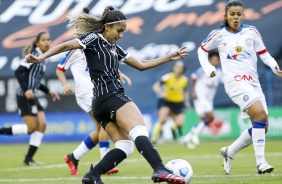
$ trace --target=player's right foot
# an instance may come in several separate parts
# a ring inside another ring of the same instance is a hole
[[[116,167],[112,169],[105,173],[106,174],[113,174],[118,173],[119,169]]]
[[[82,184],[104,184],[101,179],[99,175],[94,173],[93,172],[93,165],[91,164],[89,172],[85,174],[82,180]]]
[[[168,170],[158,170],[154,171],[154,172],[152,176],[152,179],[154,183],[161,182],[167,182],[169,184],[185,184],[185,182],[183,178],[170,173]]]
[[[192,143],[197,146],[198,145],[200,144],[200,141],[198,136],[196,135],[192,135],[191,140]]]
[[[274,169],[274,167],[269,165],[268,162],[263,162],[257,166],[258,175],[259,174],[271,173]]]
[[[37,163],[30,157],[25,157],[24,161],[23,162],[24,164],[29,166],[33,165],[37,165]]]
[[[186,145],[187,148],[191,149],[195,149],[196,147],[193,143],[189,142],[187,142]]]
[[[224,158],[223,161],[223,167],[226,174],[229,175],[230,173],[231,167],[231,163],[234,158],[233,157],[229,157],[227,154],[228,147],[223,147],[222,149],[221,147],[220,153],[223,157]]]
[[[75,176],[79,175],[78,170],[77,172],[78,160],[75,159],[72,153],[71,154],[65,155],[64,159],[66,163],[67,163],[71,174]]]

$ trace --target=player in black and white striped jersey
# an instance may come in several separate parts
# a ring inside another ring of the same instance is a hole
[[[19,64],[21,65],[15,70],[15,75],[19,83],[19,85],[16,90],[16,94],[18,109],[20,116],[24,119],[25,124],[16,124],[9,127],[0,129],[0,134],[11,135],[22,135],[31,134],[29,142],[29,148],[26,156],[24,160],[24,165],[33,165],[37,163],[33,159],[34,155],[41,143],[46,127],[46,121],[45,114],[42,107],[39,102],[35,94],[38,89],[48,94],[52,97],[53,101],[60,99],[58,95],[54,92],[48,89],[49,88],[40,82],[44,74],[45,70],[45,64],[44,62],[36,64],[28,63],[24,60]],[[36,37],[35,41],[31,44],[25,47],[23,51],[23,56],[24,56],[30,53],[34,55],[38,56],[42,54],[48,50],[50,46],[50,37],[49,33],[45,32],[40,32]]]
[[[188,54],[184,47],[165,56],[160,58],[149,60],[141,61],[131,56],[119,46],[115,43],[122,38],[127,26],[126,18],[123,13],[110,6],[108,6],[104,11],[100,19],[87,14],[82,13],[69,17],[70,22],[69,27],[76,27],[78,38],[61,44],[52,48],[44,54],[38,57],[31,55],[26,56],[27,61],[33,63],[38,63],[51,56],[67,50],[80,49],[84,50],[91,79],[94,85],[93,92],[94,98],[92,104],[92,108],[95,118],[104,128],[115,144],[115,148],[108,152],[99,163],[86,174],[82,180],[84,184],[92,183],[103,184],[100,178],[100,175],[115,167],[122,161],[133,153],[134,149],[134,141],[138,150],[150,164],[154,171],[152,178],[153,182],[167,182],[177,184],[184,184],[185,182],[182,178],[170,173],[164,166],[158,152],[152,144],[149,139],[148,131],[141,113],[138,108],[125,93],[120,81],[118,72],[119,62],[123,62],[139,70],[146,70],[152,68],[170,61],[185,58]]]

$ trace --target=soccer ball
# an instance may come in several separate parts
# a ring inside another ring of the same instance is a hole
[[[172,172],[172,174],[174,174],[183,178],[184,178],[185,182],[185,184],[189,184],[191,182],[193,174],[193,171],[191,166],[186,160],[180,159],[176,159],[169,161],[165,166],[168,170]]]

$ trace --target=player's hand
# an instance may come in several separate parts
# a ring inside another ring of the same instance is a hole
[[[72,90],[70,85],[68,84],[67,84],[63,86],[63,90],[64,94],[68,96],[72,94]]]
[[[50,97],[51,95],[52,101],[60,100],[60,98],[58,94],[50,90],[49,93]]]
[[[282,79],[282,71],[276,66],[275,68],[280,78],[281,77]]]
[[[188,56],[189,54],[187,52],[186,47],[181,47],[179,50],[175,51],[174,52],[170,54],[170,58],[171,56],[170,60],[177,60],[182,59]]]
[[[32,63],[36,64],[42,62],[42,58],[41,60],[40,57],[37,57],[31,54],[28,54],[28,56],[27,54],[25,58],[28,63]]]
[[[25,97],[29,100],[31,100],[35,98],[35,96],[32,90],[30,89],[28,89],[25,93]]]
[[[210,77],[212,77],[216,76],[216,73],[213,71],[210,75]]]
[[[118,74],[120,75],[120,79],[122,82],[123,83],[127,82],[127,83],[130,87],[132,84],[131,79],[127,76],[121,72]]]

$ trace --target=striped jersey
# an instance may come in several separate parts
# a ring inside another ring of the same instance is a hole
[[[119,67],[119,62],[122,62],[130,57],[128,53],[119,46],[115,44],[110,44],[100,33],[90,32],[76,39],[83,48],[86,58],[92,83],[94,84],[93,93],[94,98],[98,97],[105,94],[118,90],[124,90],[120,82],[118,69]]]
[[[82,50],[80,49],[75,49],[67,52],[65,56],[60,62],[57,67],[58,70],[60,70],[64,72],[70,69],[72,73],[75,83],[75,95],[79,97],[87,96],[88,95],[92,93],[93,84],[91,83],[91,79],[89,75],[89,71],[87,65],[86,59],[84,54]]]
[[[34,92],[38,90],[40,86],[41,82],[41,78],[42,79],[46,69],[45,61],[41,62],[37,64],[29,63],[27,63],[25,59],[23,59],[20,64],[20,66],[27,68],[27,75],[25,75],[26,79],[22,79],[26,82],[26,87]],[[19,85],[16,90],[16,95],[21,96],[25,96],[25,92],[22,88],[21,85]],[[41,50],[37,47],[31,52],[32,55],[37,56],[41,55],[42,54]]]
[[[184,90],[187,89],[188,81],[187,77],[183,75],[181,75],[179,79],[177,79],[174,73],[170,73],[163,75],[161,78],[161,84],[165,85],[164,86],[164,90],[166,95],[165,98],[166,101],[175,103],[179,103],[184,101]]]
[[[208,61],[207,52],[215,48],[217,48],[219,52],[222,69],[224,76],[225,91],[237,91],[236,84],[243,82],[251,84],[255,86],[260,86],[258,73],[257,72],[257,54],[259,55],[264,63],[268,65],[274,70],[275,65],[277,65],[276,61],[270,56],[258,31],[255,27],[248,25],[243,24],[240,30],[236,32],[228,32],[227,27],[223,27],[219,29],[212,31],[206,39],[202,43],[198,50],[198,54],[200,62],[206,74],[210,76],[211,72],[216,70]]]

